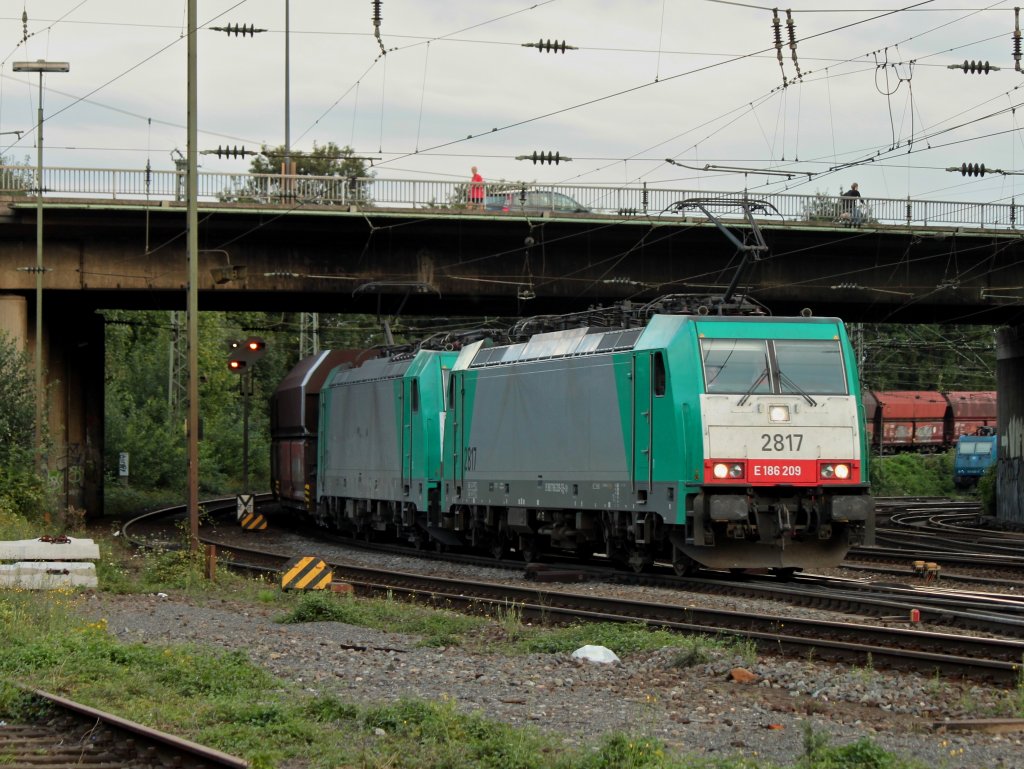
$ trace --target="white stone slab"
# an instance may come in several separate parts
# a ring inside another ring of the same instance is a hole
[[[97,587],[97,580],[94,563],[88,562],[38,561],[29,561],[10,564],[0,565],[0,587],[49,590],[72,587]]]
[[[98,560],[100,556],[98,546],[92,539],[78,538],[69,538],[70,542],[64,543],[43,542],[39,540],[0,541],[0,560],[49,560],[58,559],[66,561],[75,560]]]

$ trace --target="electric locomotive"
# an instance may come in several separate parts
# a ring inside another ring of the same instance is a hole
[[[473,547],[501,558],[513,551],[529,562],[555,550],[586,558],[598,552],[639,572],[657,561],[670,561],[681,574],[700,566],[733,569],[768,568],[783,572],[838,565],[851,545],[873,541],[874,503],[868,488],[867,450],[855,357],[841,321],[830,318],[655,314],[656,308],[600,315],[561,320],[559,330],[525,334],[528,321],[502,338],[464,338],[450,350],[421,348],[333,370],[321,391],[315,517],[320,524],[366,536],[396,537],[420,545]]]
[[[654,315],[642,329],[579,328],[539,334],[522,343],[488,347],[483,340],[463,349],[451,372],[445,421],[442,505],[431,511],[427,531],[443,530],[488,548],[497,555],[512,547],[530,560],[549,548],[585,556],[598,551],[639,571],[664,558],[683,574],[699,565],[726,569],[769,568],[786,571],[839,564],[850,545],[872,541],[874,505],[868,489],[867,453],[855,355],[839,319]]]
[[[982,427],[974,435],[960,435],[956,445],[954,460],[954,482],[957,488],[968,488],[977,484],[982,475],[998,460],[998,438],[993,427]]]
[[[357,368],[339,367],[332,371],[320,392],[320,407],[315,520],[326,527],[351,531],[368,539],[379,532],[405,539],[419,545],[427,542],[426,514],[440,505],[441,428],[444,417],[446,373],[455,361],[458,353],[426,349],[368,360]]]

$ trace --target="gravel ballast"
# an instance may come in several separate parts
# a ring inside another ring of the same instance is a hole
[[[688,668],[676,664],[677,652],[670,649],[622,656],[621,663],[601,664],[572,660],[569,654],[498,655],[473,653],[461,647],[431,648],[417,646],[419,638],[331,622],[285,625],[273,621],[282,611],[262,605],[167,595],[119,596],[99,593],[89,597],[82,609],[91,619],[106,619],[109,630],[123,641],[159,644],[186,642],[248,652],[253,662],[315,694],[333,694],[349,702],[368,706],[405,698],[454,701],[461,709],[514,725],[530,725],[560,735],[568,745],[581,745],[616,730],[657,738],[674,750],[695,755],[760,757],[781,764],[793,763],[802,753],[807,724],[839,746],[866,736],[881,746],[934,767],[1024,768],[1024,731],[1001,735],[951,731],[933,724],[946,720],[1006,714],[1005,703],[1020,692],[962,682],[827,663],[762,656],[754,663],[724,656]],[[729,675],[737,666],[749,670],[754,680],[740,684]]]

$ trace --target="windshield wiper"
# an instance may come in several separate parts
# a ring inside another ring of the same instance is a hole
[[[817,403],[808,393],[801,388],[788,376],[779,369],[778,374],[781,383],[785,384],[797,394],[801,395],[808,403],[811,407],[815,407]]]
[[[768,375],[768,370],[766,366],[759,376],[748,389],[740,400],[737,405],[740,406],[744,405],[745,403],[761,383],[765,380]]]

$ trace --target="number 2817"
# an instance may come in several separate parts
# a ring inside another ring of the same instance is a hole
[[[784,434],[780,433],[770,434],[765,433],[761,437],[763,442],[761,450],[766,452],[779,451],[799,451],[802,445],[803,435],[801,434],[788,433]]]

